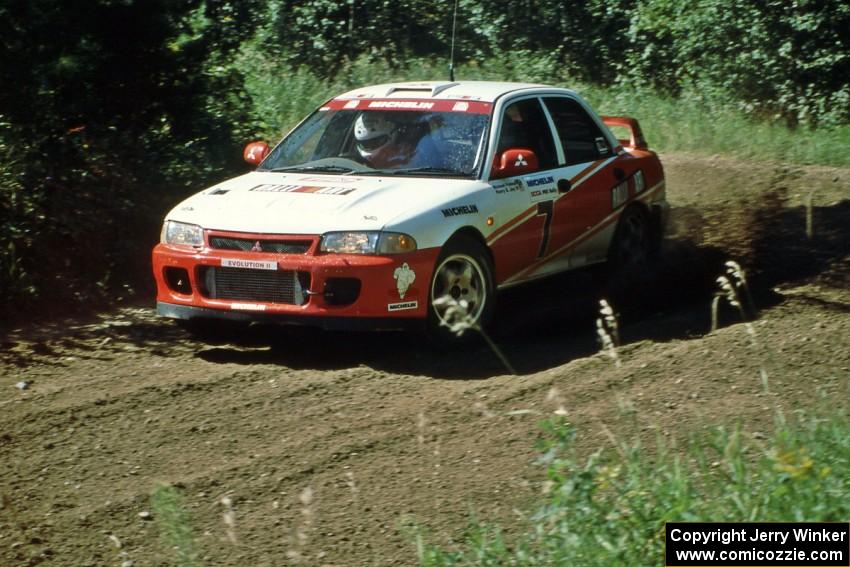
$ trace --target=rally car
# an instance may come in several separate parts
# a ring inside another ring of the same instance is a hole
[[[272,149],[264,142],[249,143],[243,156],[256,170],[213,186],[183,201],[167,214],[153,257],[159,315],[186,320],[224,319],[305,324],[326,328],[404,328],[420,322],[439,335],[452,302],[461,302],[471,322],[486,324],[493,314],[495,291],[557,273],[603,262],[639,270],[658,244],[668,214],[662,165],[643,139],[638,122],[630,117],[600,117],[572,90],[536,84],[467,81],[383,84],[350,91],[326,101]],[[626,134],[618,140],[609,127]]]

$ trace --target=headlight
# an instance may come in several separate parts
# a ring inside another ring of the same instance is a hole
[[[202,246],[204,242],[203,233],[203,229],[197,225],[190,224],[173,221],[165,221],[161,234],[161,242],[167,244],[191,246]]]
[[[416,251],[417,247],[415,240],[409,235],[398,233],[371,231],[367,232],[336,232],[323,235],[320,248],[321,252],[355,254],[396,254]]]
[[[374,254],[380,232],[339,232],[337,233],[328,233],[323,235],[320,250],[323,252],[356,254]]]

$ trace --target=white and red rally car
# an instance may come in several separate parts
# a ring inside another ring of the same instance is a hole
[[[438,333],[451,301],[435,301],[446,296],[463,303],[472,319],[485,323],[492,314],[496,290],[563,271],[603,262],[641,267],[659,241],[668,212],[663,171],[657,155],[648,149],[636,120],[624,117],[599,117],[576,92],[544,85],[491,82],[427,82],[378,85],[354,90],[331,99],[304,120],[272,150],[263,142],[249,143],[243,155],[257,170],[206,189],[182,202],[167,215],[153,258],[158,313],[180,319],[270,320],[324,327],[402,328],[413,322],[425,322]],[[607,126],[621,127],[628,139],[618,140]]]

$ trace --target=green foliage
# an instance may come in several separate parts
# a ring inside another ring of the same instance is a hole
[[[6,2],[0,9],[7,30],[0,37],[4,63],[0,68],[0,82],[15,88],[0,91],[2,146],[0,153],[0,200],[2,204],[0,244],[0,286],[3,302],[22,310],[38,301],[47,309],[128,293],[130,285],[149,283],[148,248],[155,242],[162,213],[183,195],[212,179],[240,170],[239,148],[252,131],[254,122],[240,72],[227,65],[229,54],[253,33],[254,4],[219,0],[92,2],[79,6],[48,0]]]
[[[586,85],[576,87],[600,113],[616,115],[623,114],[638,118],[651,148],[661,152],[682,151],[704,154],[725,154],[742,159],[753,159],[804,164],[820,164],[838,166],[850,166],[850,152],[844,151],[850,138],[850,125],[822,126],[818,128],[804,124],[792,129],[783,121],[757,119],[743,111],[733,102],[717,100],[707,100],[683,94],[678,97],[664,96],[650,90],[625,87],[598,88]]]
[[[720,0],[595,0],[573,3],[550,0],[523,0],[507,4],[493,0],[459,0],[458,27],[455,55],[458,63],[479,65],[486,61],[520,69],[530,64],[598,86],[616,82],[673,95],[688,93],[690,98],[734,103],[739,111],[756,117],[779,118],[790,124],[835,125],[850,122],[850,6],[843,0],[743,0],[731,3]],[[305,69],[329,79],[362,57],[398,69],[411,59],[426,57],[445,70],[450,52],[453,2],[434,5],[408,0],[390,3],[383,0],[316,0],[296,4],[276,1],[268,3],[263,48],[273,57],[294,68]]]
[[[28,149],[24,141],[14,139],[10,124],[0,116],[0,234],[7,235],[0,243],[3,247],[0,251],[0,297],[13,297],[19,294],[33,294],[33,289],[30,279],[22,264],[20,256],[21,243],[25,248],[32,240],[32,227],[36,214],[35,206],[21,185],[22,164],[28,153]]]
[[[173,549],[176,556],[174,564],[178,567],[190,567],[197,564],[198,552],[189,517],[185,509],[181,495],[172,485],[159,484],[153,492],[151,499],[155,519],[160,529],[163,540],[169,548]]]
[[[469,55],[480,61],[492,58],[502,59],[506,63],[512,60],[522,65],[542,57],[551,61],[551,68],[580,80],[601,84],[609,84],[616,78],[619,54],[628,47],[628,39],[624,31],[628,26],[630,10],[635,3],[631,0],[592,0],[585,2],[537,1],[525,0],[508,4],[493,0],[460,3],[464,7],[462,26],[472,28],[477,36],[470,42],[461,44],[477,46]]]
[[[437,5],[409,0],[390,2],[383,0],[315,0],[302,3],[270,2],[268,14],[271,24],[265,47],[293,67],[305,67],[325,77],[332,76],[351,62],[365,56],[372,62],[380,61],[391,67],[401,67],[409,58],[432,57],[447,67],[451,50],[451,34],[454,2],[446,2]],[[481,61],[493,58],[512,59],[518,52],[547,53],[559,67],[582,79],[603,83],[610,83],[616,76],[618,54],[627,47],[628,37],[623,31],[628,25],[632,0],[593,0],[589,2],[567,3],[553,0],[539,1],[522,0],[509,5],[493,0],[461,0],[458,5],[456,56],[457,61]]]
[[[418,541],[420,563],[425,566],[484,565],[657,565],[664,552],[664,522],[674,521],[840,521],[850,515],[850,481],[844,472],[850,464],[850,422],[844,413],[827,420],[808,418],[793,426],[779,419],[774,440],[765,447],[757,441],[748,442],[739,430],[718,429],[708,442],[692,442],[683,456],[672,450],[659,438],[654,451],[648,451],[638,443],[618,445],[614,456],[598,452],[581,462],[570,450],[575,429],[562,419],[543,423],[546,436],[540,447],[542,454],[539,462],[546,466],[549,486],[547,499],[532,518],[532,532],[508,543],[497,527],[476,525],[461,549],[447,550]]]
[[[638,4],[633,13],[629,31],[632,47],[627,51],[622,74],[628,81],[650,86],[672,94],[687,92],[704,97],[737,102],[741,110],[756,116],[783,118],[791,127],[799,123],[835,125],[850,122],[850,6],[843,0],[814,1],[810,0],[745,0],[731,3],[718,0],[651,0]]]
[[[269,48],[283,47],[282,55],[288,63],[294,66],[305,66],[324,75],[332,74],[353,59],[366,54],[389,65],[395,65],[404,60],[404,56],[415,56],[447,51],[444,44],[446,26],[450,26],[450,4],[435,5],[409,0],[390,2],[383,0],[350,0],[342,2],[334,0],[314,0],[305,3],[272,2],[273,42],[269,42]]]

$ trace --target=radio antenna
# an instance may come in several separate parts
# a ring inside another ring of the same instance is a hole
[[[454,82],[454,53],[455,39],[456,27],[457,15],[458,1],[460,0],[455,0],[454,7],[452,28],[451,41],[450,59],[449,68],[449,77],[450,81]]]

